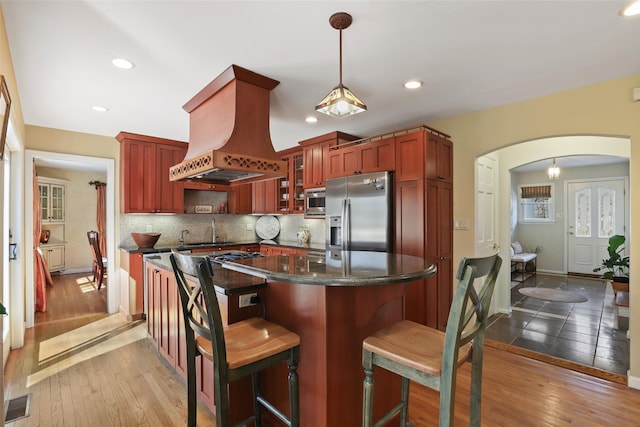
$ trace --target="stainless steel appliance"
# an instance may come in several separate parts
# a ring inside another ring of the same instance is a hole
[[[313,189],[309,189],[305,190],[305,218],[320,218],[325,217],[325,188],[317,188]]]
[[[326,184],[326,242],[328,250],[355,250],[392,252],[392,175],[388,172],[378,172],[380,173],[361,174],[343,178],[327,179]]]

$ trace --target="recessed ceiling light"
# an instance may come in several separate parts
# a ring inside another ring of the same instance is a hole
[[[112,60],[112,64],[116,67],[122,69],[131,69],[135,67],[134,63],[126,59],[122,58],[115,58]]]
[[[632,16],[640,14],[640,0],[636,0],[626,5],[619,13],[623,16]]]
[[[409,80],[404,83],[404,87],[408,89],[415,89],[420,88],[423,84],[423,82],[419,80]]]
[[[91,109],[97,112],[107,112],[108,110],[108,108],[101,106],[95,105],[91,107]]]
[[[305,121],[308,123],[315,123],[319,120],[315,117],[313,116],[309,116],[305,118]]]

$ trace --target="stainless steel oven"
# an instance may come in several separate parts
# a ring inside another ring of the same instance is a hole
[[[325,188],[316,188],[314,189],[309,189],[305,190],[305,218],[325,218]]]

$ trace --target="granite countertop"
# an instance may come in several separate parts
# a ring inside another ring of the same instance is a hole
[[[139,253],[146,254],[170,252],[172,249],[181,250],[216,248],[223,248],[233,246],[242,246],[268,244],[273,245],[324,252],[325,248],[325,244],[320,244],[308,243],[302,244],[296,241],[289,241],[283,240],[281,241],[277,240],[259,240],[239,242],[204,243],[189,243],[181,244],[177,243],[170,245],[157,245],[152,248],[140,248],[135,245],[120,245],[119,248],[129,253]]]
[[[436,266],[421,258],[407,255],[379,252],[353,251],[339,252],[327,251],[323,253],[311,252],[303,254],[259,257],[232,261],[223,261],[222,266],[227,269],[251,275],[271,281],[275,281],[300,284],[331,286],[365,286],[390,284],[411,281],[431,276],[436,273]]]
[[[251,275],[249,275],[226,269],[217,264],[212,264],[214,276],[214,283],[216,292],[228,295],[239,293],[243,293],[249,290],[253,290],[266,287],[267,285],[264,279]],[[169,253],[158,253],[144,256],[144,260],[164,270],[173,271]],[[205,256],[208,254],[197,254],[200,256]]]

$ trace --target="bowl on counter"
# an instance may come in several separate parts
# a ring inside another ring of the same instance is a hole
[[[160,237],[161,233],[131,233],[131,237],[139,248],[152,248],[156,243]]]

